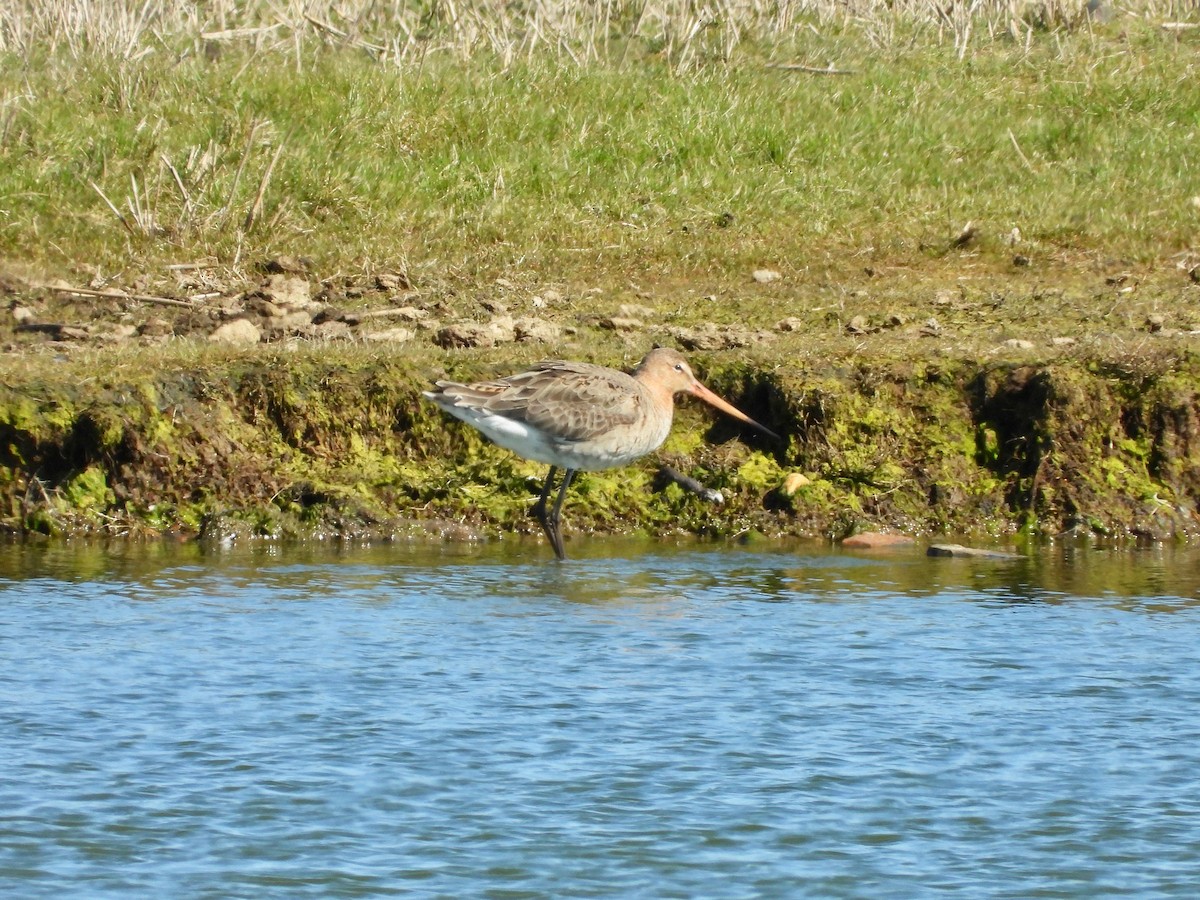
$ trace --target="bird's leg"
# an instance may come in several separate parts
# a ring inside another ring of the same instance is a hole
[[[559,516],[566,487],[573,473],[569,470],[565,471],[562,488],[551,513],[547,513],[547,504],[558,468],[551,466],[537,501],[531,509],[530,514],[538,520],[542,527],[559,559],[565,559],[565,551],[563,547],[559,526]]]
[[[557,471],[557,467],[551,466],[540,493],[537,501],[530,510],[530,515],[536,518],[548,534],[547,513],[546,505],[554,480]]]
[[[547,519],[543,519],[543,525],[559,560],[565,560],[566,556],[561,535],[560,524],[560,512],[569,486],[575,473],[573,469],[566,469],[564,475],[561,486],[552,511]]]
[[[549,471],[537,501],[531,509],[530,514],[540,522],[559,560],[566,559],[560,528],[560,514],[567,489],[574,475],[574,470],[565,469],[564,477],[552,510],[547,513],[547,502],[552,489],[557,468],[552,466]]]

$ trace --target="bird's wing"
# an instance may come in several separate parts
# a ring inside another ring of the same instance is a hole
[[[633,424],[638,420],[646,403],[641,387],[632,377],[612,369],[584,363],[557,361],[546,361],[536,365],[529,371],[493,381],[443,388],[469,405],[528,424],[556,440],[569,441],[585,441],[599,437],[614,428]]]

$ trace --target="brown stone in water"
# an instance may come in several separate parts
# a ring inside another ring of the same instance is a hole
[[[930,546],[927,551],[927,556],[940,557],[967,557],[993,559],[1021,559],[1020,555],[1003,551],[967,547],[959,544],[936,544]]]
[[[910,545],[914,544],[914,539],[907,535],[890,533],[864,532],[845,538],[842,542],[842,547],[858,549],[878,549]]]

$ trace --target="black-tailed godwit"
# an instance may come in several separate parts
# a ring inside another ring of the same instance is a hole
[[[697,379],[684,357],[676,351],[663,348],[652,350],[631,374],[588,363],[545,361],[524,372],[496,380],[469,384],[441,381],[423,395],[452,415],[477,428],[493,442],[526,458],[551,466],[538,500],[531,511],[541,524],[559,560],[566,557],[560,530],[560,513],[569,484],[577,470],[595,471],[624,465],[658,448],[665,440],[672,424],[675,394],[688,393],[772,437],[778,436],[712,392]],[[553,508],[547,512],[547,503],[559,468],[566,470]]]

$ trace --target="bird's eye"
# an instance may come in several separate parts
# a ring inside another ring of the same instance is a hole
[[[674,368],[675,370],[680,372],[684,371],[684,364],[682,363],[677,363]]]

